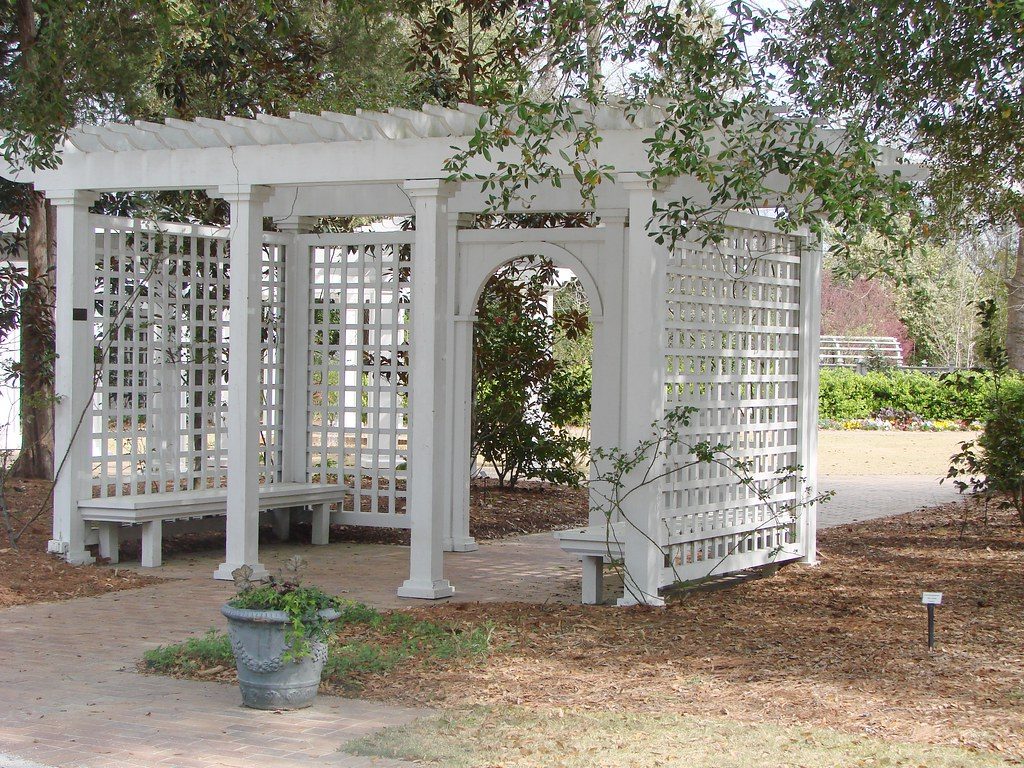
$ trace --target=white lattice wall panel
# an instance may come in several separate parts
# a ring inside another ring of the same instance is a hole
[[[729,229],[727,241],[717,245],[680,244],[670,256],[666,300],[666,409],[694,408],[689,425],[681,429],[684,444],[727,445],[730,456],[746,462],[753,485],[741,483],[731,464],[697,463],[684,447],[669,456],[669,468],[677,468],[662,485],[663,542],[668,545],[665,582],[717,575],[799,555],[796,528],[790,511],[800,492],[795,478],[780,484],[780,474],[798,463],[798,417],[800,297],[800,241],[793,236],[747,229]],[[770,491],[770,498],[762,499],[758,491]]]
[[[272,242],[277,236],[266,232],[263,251],[262,270],[262,305],[260,354],[260,371],[263,413],[261,423],[259,459],[261,478],[265,484],[281,480],[283,463],[284,375],[285,303],[285,268],[286,248],[283,242]]]
[[[311,481],[340,484],[343,490],[335,518],[343,522],[374,525],[405,526],[408,443],[409,334],[413,233],[390,233],[323,236],[310,246],[310,334],[308,424],[310,434],[308,468]]]
[[[94,324],[97,341],[97,381],[92,414],[93,494],[101,497],[214,487],[226,483],[229,331],[229,278],[227,232],[215,228],[95,217],[96,245]],[[283,316],[283,246],[270,244],[264,252],[264,332],[261,376],[264,383],[264,435],[259,449],[263,481],[272,483],[279,474],[281,414],[281,345]]]

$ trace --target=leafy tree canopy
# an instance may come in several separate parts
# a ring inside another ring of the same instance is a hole
[[[925,157],[933,171],[929,189],[944,216],[1002,218],[1017,211],[1024,201],[1024,88],[1024,3],[974,0],[814,0],[790,22],[790,29],[773,50],[791,76],[792,95],[815,112],[858,125],[872,136],[896,142]]]

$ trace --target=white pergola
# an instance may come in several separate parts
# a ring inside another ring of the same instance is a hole
[[[274,510],[279,529],[286,529],[289,508],[312,507],[315,543],[325,543],[329,522],[412,528],[410,572],[399,595],[438,599],[454,593],[443,572],[443,552],[475,549],[468,527],[472,328],[478,294],[497,266],[521,256],[540,255],[578,275],[591,303],[594,328],[593,446],[632,448],[668,409],[690,404],[700,409],[686,437],[731,445],[761,479],[800,463],[805,480],[791,482],[767,504],[714,466],[682,469],[629,498],[619,553],[594,548],[606,539],[603,516],[594,512],[590,529],[563,536],[563,546],[589,563],[583,598],[596,600],[601,562],[622,554],[632,585],[623,602],[658,603],[658,589],[721,558],[719,574],[783,559],[815,560],[815,508],[807,505],[794,520],[775,519],[772,507],[809,496],[815,477],[820,249],[805,233],[782,234],[770,218],[730,213],[725,244],[659,246],[647,230],[653,202],[701,192],[690,179],[656,190],[643,177],[650,166],[644,142],[662,116],[654,105],[630,119],[612,107],[594,114],[601,137],[597,160],[617,168],[615,183],[600,185],[593,229],[475,229],[473,216],[487,208],[478,184],[447,184],[443,164],[475,131],[482,109],[426,106],[420,111],[369,112],[85,126],[70,133],[58,169],[6,174],[41,188],[57,209],[57,457],[67,455],[56,481],[52,549],[74,564],[92,560],[87,547],[98,538],[102,554],[116,557],[119,537],[141,526],[144,565],[157,565],[162,525],[227,514],[227,552],[218,579],[245,563],[263,575],[258,549],[260,511]],[[102,192],[202,189],[231,203],[228,229],[97,217],[88,208]],[[414,232],[311,234],[316,216],[414,216]],[[568,170],[565,185],[538,189],[530,211],[580,211],[580,196]],[[471,166],[472,173],[494,174],[496,159]]]

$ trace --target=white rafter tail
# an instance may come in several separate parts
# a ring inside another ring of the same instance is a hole
[[[422,137],[442,137],[452,135],[452,130],[442,118],[425,112],[398,108],[389,108],[389,114],[404,120],[411,124],[418,135]]]
[[[185,131],[163,124],[154,123],[142,120],[135,120],[135,127],[153,135],[169,149],[178,149],[195,148],[200,145]]]
[[[174,118],[167,118],[165,122],[169,126],[183,131],[200,147],[221,147],[231,145],[219,132],[196,122],[186,121]]]
[[[478,118],[474,118],[468,113],[432,104],[423,104],[424,113],[442,120],[448,127],[452,135],[459,136],[473,134],[478,124]]]
[[[354,138],[340,123],[327,119],[322,116],[299,112],[291,112],[290,117],[293,121],[306,125],[323,141],[348,141]]]
[[[107,123],[104,127],[107,131],[123,135],[133,148],[143,150],[163,149],[167,148],[165,143],[156,136],[148,132],[141,130],[134,125],[119,123]]]
[[[365,120],[371,121],[379,125],[382,131],[388,138],[395,139],[420,138],[421,136],[410,121],[398,116],[368,110],[356,109],[357,116]]]
[[[324,142],[324,138],[319,135],[313,127],[306,123],[292,119],[288,119],[270,115],[259,114],[255,117],[257,122],[272,127],[279,132],[288,143],[298,144]]]
[[[223,118],[230,125],[245,130],[252,138],[255,143],[262,145],[266,145],[286,143],[294,143],[289,140],[289,136],[275,124],[261,120],[230,116]]]
[[[77,127],[68,131],[68,140],[72,146],[84,153],[104,151],[107,149],[100,141],[96,135],[85,131],[82,127]]]
[[[88,125],[82,125],[81,130],[86,133],[95,136],[102,148],[109,151],[129,151],[135,148],[124,135],[107,130],[104,126]]]
[[[199,117],[194,122],[198,125],[209,129],[218,135],[228,146],[244,146],[260,144],[252,135],[247,128],[221,120]]]
[[[328,111],[321,112],[322,117],[341,125],[353,139],[366,140],[374,140],[391,138],[384,132],[379,124],[370,120],[366,120],[356,116]]]

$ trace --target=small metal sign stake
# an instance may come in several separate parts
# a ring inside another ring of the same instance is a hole
[[[922,592],[922,603],[927,607],[928,615],[928,649],[933,651],[935,642],[935,607],[942,604],[942,592]]]

